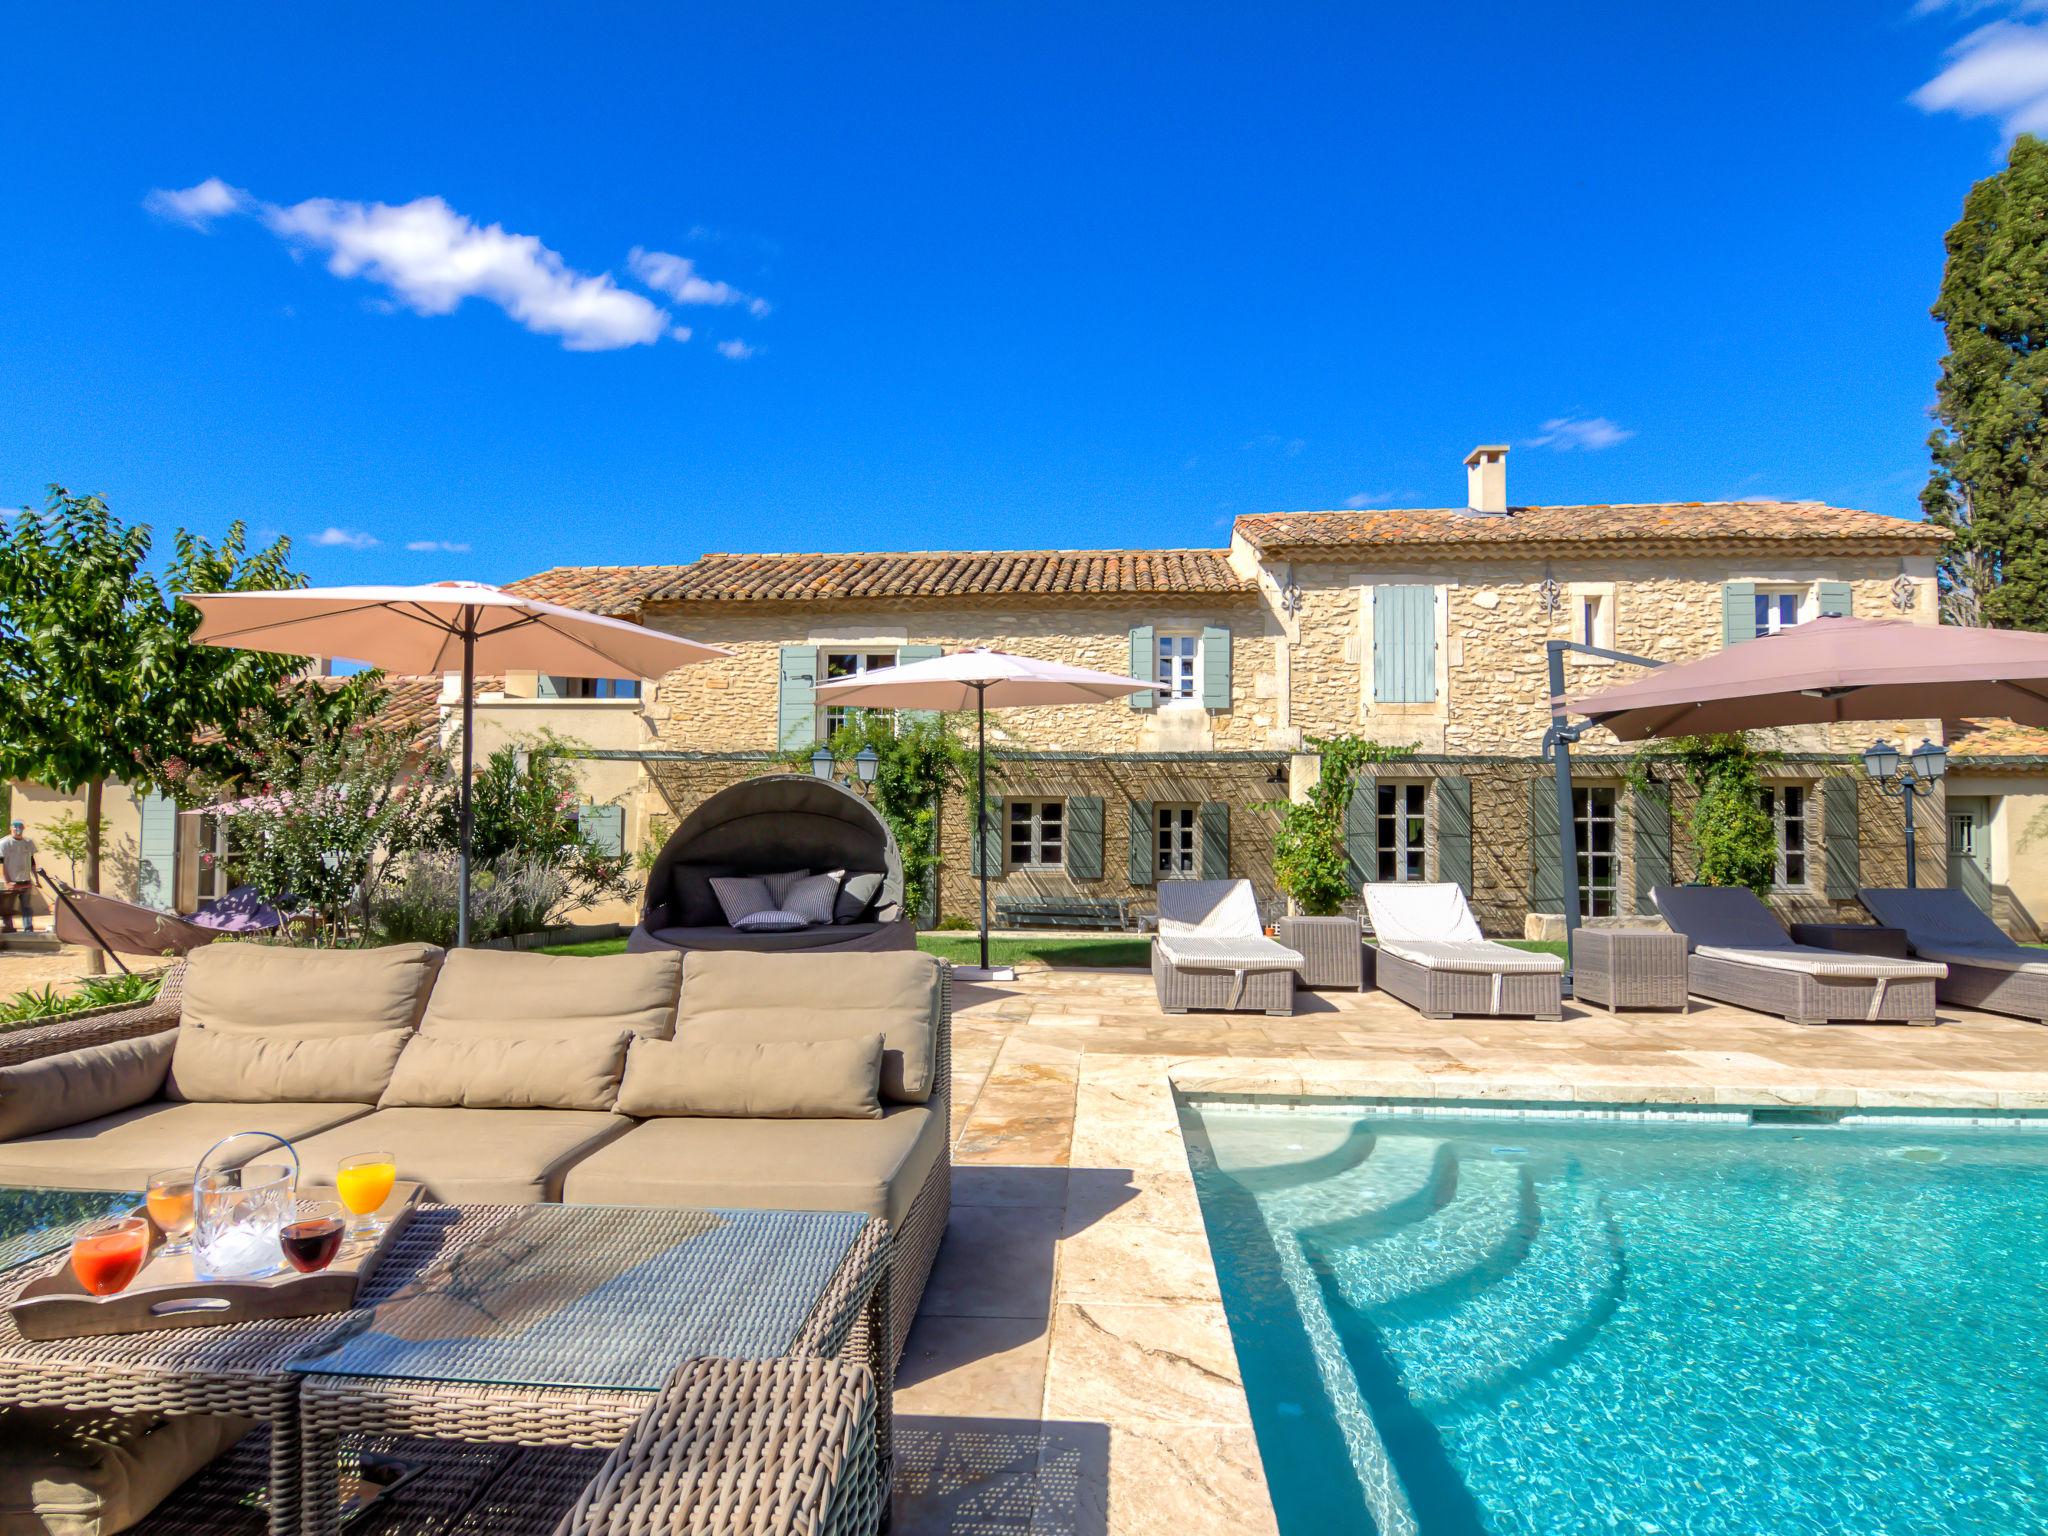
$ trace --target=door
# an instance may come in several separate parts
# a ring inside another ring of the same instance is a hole
[[[1965,891],[1974,903],[1987,912],[1992,908],[1989,819],[1989,800],[1978,797],[1954,797],[1947,802],[1949,887]]]

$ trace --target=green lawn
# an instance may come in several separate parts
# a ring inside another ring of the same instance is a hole
[[[990,942],[990,959],[996,965],[1034,964],[1083,968],[1118,967],[1148,967],[1150,939],[1121,936],[1071,936],[1049,935],[1043,938],[994,937]],[[979,958],[978,937],[971,933],[921,933],[919,948],[958,964],[976,964]],[[624,951],[625,942],[622,938],[546,948],[541,953],[592,956],[616,954]],[[1506,941],[1513,947],[1565,956],[1565,946],[1558,942]]]

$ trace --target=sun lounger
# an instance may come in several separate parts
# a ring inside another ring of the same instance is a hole
[[[1879,922],[1904,931],[1914,956],[1946,965],[1949,974],[1936,988],[1942,1002],[2012,1014],[2048,1023],[2048,951],[2023,946],[2006,934],[1962,891],[1951,889],[1864,889],[1858,896]]]
[[[1434,1020],[1465,1014],[1557,1020],[1561,1018],[1562,959],[1546,953],[1519,950],[1484,938],[1471,912],[1462,888],[1453,883],[1378,883],[1365,885],[1362,893],[1377,944],[1376,971],[1378,985]]]
[[[1158,888],[1159,930],[1152,947],[1152,966],[1160,1007],[1169,1014],[1182,1014],[1192,1009],[1261,1011],[1274,1016],[1292,1015],[1295,982],[1305,957],[1265,935],[1250,881],[1164,881]]]
[[[1943,964],[1863,955],[1796,944],[1782,923],[1751,890],[1736,888],[1658,886],[1651,899],[1670,927],[1688,939],[1688,984],[1693,994],[1809,1024],[1834,1021],[1936,1023],[1936,985],[1947,973]]]

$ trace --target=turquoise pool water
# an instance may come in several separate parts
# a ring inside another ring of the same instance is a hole
[[[1186,1137],[1270,1485],[1284,1535],[1656,1532],[1663,1536],[1855,1536],[2048,1532],[2048,1131],[1923,1121],[1831,1126],[1584,1117],[1420,1114],[1398,1110],[1196,1104],[1185,1113]]]

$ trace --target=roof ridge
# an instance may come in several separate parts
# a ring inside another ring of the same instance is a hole
[[[1123,546],[1107,548],[1071,548],[1039,547],[1019,549],[925,549],[890,551],[705,551],[692,564],[708,560],[781,560],[945,558],[1046,557],[1135,556],[1149,557],[1183,555],[1228,557],[1228,547],[1171,546],[1154,548]]]

